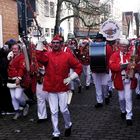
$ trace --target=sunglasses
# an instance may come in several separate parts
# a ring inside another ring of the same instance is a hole
[[[60,42],[52,42],[52,44],[60,44]]]
[[[75,42],[71,42],[71,44],[77,44]]]

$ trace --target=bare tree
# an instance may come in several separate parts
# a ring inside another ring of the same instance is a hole
[[[100,4],[99,5],[99,0],[58,0],[57,2],[56,19],[54,33],[54,35],[58,33],[59,31],[60,24],[65,20],[71,18],[80,18],[86,28],[87,26],[89,30],[90,31],[92,27],[99,25],[101,22],[100,17],[101,15],[103,19],[107,18],[109,14],[108,3],[111,0],[106,0],[104,3]],[[62,7],[63,4],[65,4],[67,8],[67,10],[72,10],[73,12],[74,13],[65,17],[61,17]]]

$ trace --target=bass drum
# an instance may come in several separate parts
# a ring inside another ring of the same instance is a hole
[[[101,73],[106,72],[107,68],[106,65],[107,67],[106,54],[106,42],[92,42],[90,45],[89,49],[90,63],[91,70],[92,72]]]

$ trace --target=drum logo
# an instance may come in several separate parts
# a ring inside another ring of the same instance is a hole
[[[120,29],[116,22],[111,20],[108,20],[106,21],[101,25],[100,30],[104,37],[106,37],[107,40],[112,41],[110,40],[114,40],[118,38],[119,38],[120,33]]]
[[[114,29],[110,28],[110,29],[104,31],[104,33],[110,36],[111,36],[116,33],[116,29]]]

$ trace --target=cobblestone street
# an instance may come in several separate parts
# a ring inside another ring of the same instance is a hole
[[[59,115],[60,123],[59,123],[61,134],[61,139],[64,140],[140,140],[140,100],[139,100],[135,98],[135,94],[133,94],[133,107],[134,117],[133,126],[126,126],[126,124],[125,120],[122,120],[120,116],[120,111],[118,103],[118,98],[116,93],[114,93],[112,98],[111,99],[111,103],[108,105],[104,105],[103,108],[97,109],[94,106],[96,102],[95,101],[95,92],[94,87],[90,87],[90,89],[88,90],[83,89],[81,94],[76,92],[69,107],[70,107],[70,109],[73,125],[72,130],[72,134],[69,138],[64,137],[64,125],[63,120],[61,114]],[[4,115],[0,117],[0,140],[49,140],[51,139],[52,127],[50,119],[50,112],[48,107],[48,114],[49,119],[48,122],[37,124],[36,104],[31,106],[29,114],[26,118],[22,118],[16,121],[12,120],[13,115]]]

